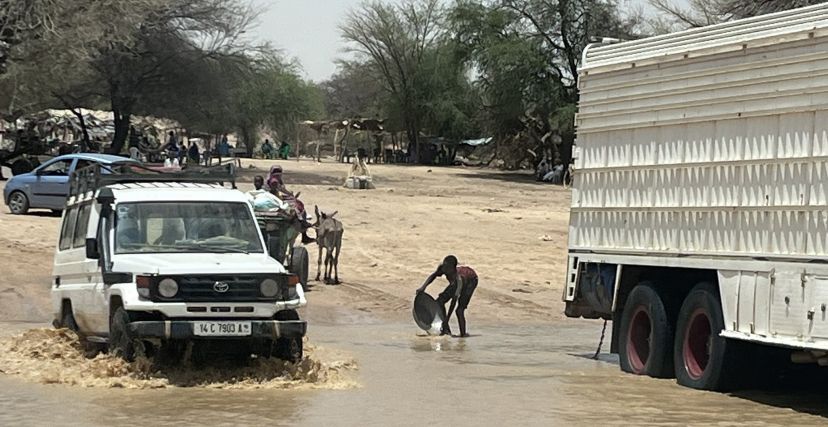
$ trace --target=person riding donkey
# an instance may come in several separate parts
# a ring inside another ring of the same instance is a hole
[[[456,306],[458,323],[460,330],[460,337],[468,337],[466,326],[465,311],[478,284],[478,277],[475,271],[467,266],[458,266],[458,259],[453,255],[447,255],[434,273],[429,276],[417,292],[425,292],[426,288],[438,277],[445,276],[449,284],[442,293],[438,296],[437,301],[445,315],[445,303],[451,300],[450,308],[445,316],[440,335],[451,335],[449,320]]]

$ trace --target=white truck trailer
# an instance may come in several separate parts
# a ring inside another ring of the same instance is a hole
[[[580,92],[569,237],[568,271],[563,296],[568,317],[613,319],[612,351],[618,353],[622,370],[657,377],[676,377],[679,384],[701,389],[719,390],[738,386],[746,367],[783,352],[799,361],[828,365],[828,5],[820,5],[629,42],[592,45],[584,53],[579,79]]]

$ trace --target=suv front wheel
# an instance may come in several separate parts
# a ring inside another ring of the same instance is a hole
[[[134,361],[135,355],[135,349],[134,340],[130,334],[128,326],[130,322],[130,318],[128,312],[122,307],[118,307],[112,314],[110,320],[109,349],[110,353],[120,357],[129,362]]]

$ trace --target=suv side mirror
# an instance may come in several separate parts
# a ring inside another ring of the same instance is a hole
[[[93,238],[87,238],[85,247],[86,253],[86,259],[99,259],[100,257],[98,247],[98,243],[97,239]]]

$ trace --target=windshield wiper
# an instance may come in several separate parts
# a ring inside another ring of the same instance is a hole
[[[203,244],[193,243],[189,244],[169,245],[151,245],[143,247],[146,249],[165,249],[183,251],[195,249],[210,253],[240,253],[249,254],[249,251],[243,249],[224,247],[220,247]]]
[[[240,253],[249,254],[248,250],[226,247],[220,247],[197,243],[193,243],[191,244],[179,245],[175,245],[174,248],[188,249],[192,248],[202,250],[206,252],[213,253]]]

